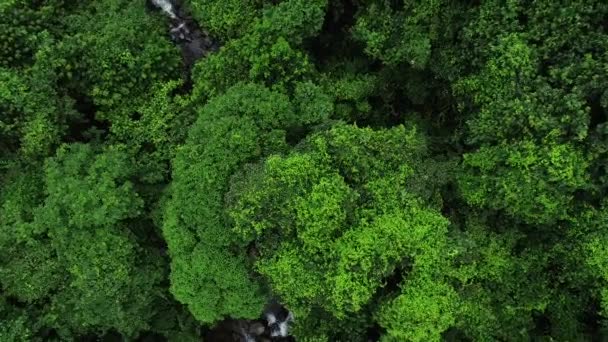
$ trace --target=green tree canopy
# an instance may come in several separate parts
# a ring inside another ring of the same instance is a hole
[[[153,341],[248,340],[272,333],[264,312],[282,304],[295,318],[287,331],[299,341],[604,341],[608,335],[608,203],[608,2],[596,0],[561,2],[546,0],[429,1],[411,0],[170,0],[174,16],[146,1],[0,0],[0,301],[0,341]]]

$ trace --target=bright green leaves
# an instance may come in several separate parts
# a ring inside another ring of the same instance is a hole
[[[298,199],[295,204],[296,220],[296,230],[298,233],[298,238],[303,242],[303,248],[312,254],[318,251],[322,251],[329,244],[339,236],[347,223],[348,215],[348,211],[355,205],[357,194],[345,184],[342,178],[335,174],[326,178],[321,178],[312,188],[309,193]]]
[[[536,2],[533,6],[515,1],[505,4],[488,0],[471,12],[472,16],[462,35],[467,49],[469,74],[452,84],[455,95],[460,98],[460,112],[468,115],[466,140],[474,149],[464,154],[462,166],[457,174],[459,190],[466,202],[475,208],[497,210],[498,215],[509,214],[497,222],[495,229],[503,234],[490,234],[475,230],[459,237],[460,244],[472,244],[466,249],[477,250],[477,258],[468,252],[456,257],[460,265],[458,278],[467,283],[461,293],[462,304],[457,326],[473,339],[530,339],[542,328],[550,338],[562,340],[589,339],[587,322],[581,313],[600,297],[602,285],[586,266],[602,258],[595,235],[588,237],[598,222],[579,213],[587,200],[597,204],[602,197],[594,183],[603,162],[596,152],[604,148],[597,144],[604,120],[601,102],[601,75],[605,73],[598,63],[603,53],[597,47],[607,38],[599,29],[582,29],[604,16],[605,6],[589,2],[561,6],[549,1]],[[550,327],[539,327],[538,316],[550,320]],[[582,257],[592,250],[598,259]],[[569,39],[574,34],[579,38]]]
[[[234,223],[234,230],[241,235],[250,239],[263,234],[270,229],[275,230],[279,228],[285,233],[294,234],[296,230],[297,223],[291,215],[291,208],[282,206],[285,199],[283,193],[304,193],[304,189],[310,186],[311,182],[317,182],[327,172],[327,168],[317,162],[316,156],[297,155],[285,160],[277,156],[272,156],[267,159],[263,168],[245,169],[244,174],[238,175],[244,179],[234,178],[232,192],[228,195],[229,202],[236,206],[236,210],[231,210],[229,214]],[[276,208],[272,215],[268,215],[268,206]],[[291,203],[296,206],[299,201],[306,201],[306,197]],[[332,201],[341,201],[332,194]],[[333,182],[335,187],[341,188],[341,184]],[[326,181],[331,182],[333,177],[329,176]]]
[[[388,331],[381,341],[442,341],[442,333],[455,324],[455,317],[458,305],[457,296],[451,286],[441,282],[434,281],[428,278],[416,278],[405,282],[402,293],[382,307],[378,314],[379,324]]]
[[[226,197],[230,222],[223,220],[223,195],[228,179],[245,161],[260,157],[276,148],[283,149],[281,144],[265,147],[258,142],[278,126],[288,127],[317,120],[313,118],[296,117],[287,99],[253,84],[233,88],[204,107],[186,145],[178,153],[173,194],[163,229],[172,254],[172,291],[201,321],[212,322],[225,315],[237,317],[254,317],[261,303],[246,298],[261,298],[256,286],[250,282],[244,258],[229,253],[230,246],[244,246],[243,242],[253,241],[261,256],[255,268],[270,281],[274,289],[298,314],[306,315],[317,306],[339,317],[358,311],[370,301],[386,277],[407,258],[419,258],[421,270],[443,257],[430,246],[440,248],[448,221],[404,192],[405,180],[413,171],[402,164],[412,162],[424,153],[424,142],[414,128],[398,127],[384,132],[341,125],[308,139],[301,151],[285,157],[272,156],[258,166],[245,167],[233,180],[231,190]],[[234,235],[226,234],[232,223]]]
[[[311,143],[322,149],[324,143],[332,156],[332,161],[347,181],[356,184],[361,184],[366,181],[386,176],[389,169],[392,173],[404,171],[404,161],[414,162],[426,153],[426,143],[422,135],[415,126],[407,127],[401,125],[391,129],[381,130],[372,135],[373,130],[366,128],[357,129],[347,126],[338,127],[329,131],[327,141],[321,138],[313,139]]]
[[[602,315],[605,317],[608,312],[608,262],[605,261],[608,259],[608,251],[606,247],[608,240],[607,234],[608,230],[604,224],[601,235],[592,237],[584,246],[587,253],[587,258],[586,262],[590,272],[595,276],[599,284],[593,290],[600,293],[595,295],[600,299],[601,311]]]
[[[312,311],[321,309],[331,314],[334,319],[363,315],[388,276],[402,272],[405,266],[413,267],[415,273],[432,275],[441,268],[448,221],[413,195],[406,192],[406,180],[412,176],[425,150],[425,143],[414,127],[399,126],[388,130],[374,130],[340,124],[324,132],[312,135],[293,152],[285,156],[273,155],[258,165],[247,169],[233,180],[233,186],[228,199],[228,213],[234,223],[234,230],[244,238],[252,240],[260,255],[256,263],[257,270],[268,279],[274,290],[297,315],[308,318]]]
[[[448,222],[437,213],[431,210],[422,209],[413,201],[404,203],[403,213],[399,212],[378,216],[364,217],[359,225],[348,230],[338,241],[335,246],[338,256],[335,273],[331,278],[332,287],[330,297],[334,303],[331,309],[336,316],[340,317],[346,312],[356,312],[371,299],[377,289],[381,286],[383,278],[388,276],[403,262],[412,265],[417,272],[426,272],[425,268],[437,267],[442,257],[441,252],[444,248],[442,244],[445,235]],[[376,201],[390,200],[380,197]]]

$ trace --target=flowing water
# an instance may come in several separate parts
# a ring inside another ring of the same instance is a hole
[[[168,0],[151,0],[152,3],[157,7],[167,14],[170,18],[175,19],[177,19],[177,15],[175,14],[174,5]]]

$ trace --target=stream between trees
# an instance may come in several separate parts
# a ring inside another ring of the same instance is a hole
[[[220,322],[203,334],[204,341],[219,342],[263,342],[296,341],[293,337],[289,336],[289,325],[294,319],[293,314],[280,304],[276,302],[270,302],[259,319],[253,320],[247,320],[227,319]],[[147,0],[147,7],[163,12],[170,20],[168,34],[171,40],[180,48],[186,73],[186,81],[189,82],[190,72],[197,60],[206,57],[210,54],[219,50],[219,43],[213,40],[207,31],[202,28],[190,14],[185,6],[181,2],[165,0]]]

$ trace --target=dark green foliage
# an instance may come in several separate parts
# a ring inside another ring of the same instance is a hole
[[[0,339],[8,341],[31,341],[35,340],[32,330],[32,326],[35,324],[31,318],[22,310],[14,308],[3,299],[0,303]]]
[[[40,175],[31,172],[14,177],[13,186],[5,189],[3,200],[3,233],[2,245],[7,254],[3,257],[0,269],[5,294],[23,302],[45,305],[45,312],[39,318],[65,338],[89,331],[117,330],[129,337],[144,329],[150,328],[148,322],[155,312],[158,300],[159,286],[164,274],[159,253],[139,246],[137,239],[129,230],[127,219],[139,216],[142,205],[130,182],[130,160],[118,145],[98,154],[88,145],[75,144],[61,147],[54,158],[48,159],[45,168],[44,184],[40,180]],[[43,203],[37,204],[37,197],[47,194]]]
[[[574,192],[578,189],[584,189],[588,181],[587,169],[589,164],[583,153],[571,144],[555,144],[549,140],[542,143],[547,147],[539,147],[532,141],[524,141],[510,145],[503,144],[490,147],[483,147],[473,154],[465,154],[463,163],[465,171],[459,178],[464,197],[471,204],[505,210],[531,223],[549,223],[568,217],[568,209],[572,204]]]
[[[44,192],[44,180],[41,173],[33,170],[21,169],[10,169],[6,182],[7,186],[2,187],[2,206],[0,213],[2,217],[0,243],[3,253],[0,266],[0,277],[3,289],[6,294],[26,302],[36,301],[47,296],[62,280],[59,263],[54,250],[47,239],[37,239],[42,232],[32,224],[35,210],[41,203],[41,199]]]
[[[264,0],[249,0],[245,1],[239,0],[220,1],[210,0],[194,0],[187,5],[193,9],[193,15],[208,28],[213,35],[224,40],[237,37],[241,35],[245,32],[260,13],[263,7]]]
[[[82,14],[65,17],[67,37],[40,57],[40,64],[58,71],[64,82],[68,83],[71,93],[89,97],[98,108],[97,119],[113,121],[115,115],[129,115],[155,83],[179,77],[179,57],[177,51],[163,35],[159,20],[148,15],[141,4],[123,0],[110,0],[99,2],[93,2],[86,4]]]
[[[136,168],[135,175],[140,181],[149,184],[163,183],[169,176],[169,162],[174,157],[178,145],[184,142],[187,136],[186,128],[193,123],[196,117],[188,99],[181,96],[172,96],[171,93],[183,86],[182,82],[177,81],[157,82],[148,96],[142,98],[139,104],[130,109],[133,113],[124,112],[121,114],[112,116],[111,136],[109,140],[113,143],[123,144],[135,158],[131,167]]]
[[[65,130],[67,121],[75,116],[71,100],[61,96],[47,83],[55,81],[55,75],[51,72],[35,69],[27,73],[19,72],[0,67],[0,152],[4,154],[11,154],[18,151],[30,157],[46,156],[55,147]]]
[[[366,52],[388,64],[408,63],[417,68],[424,68],[429,60],[433,44],[443,26],[445,17],[446,6],[442,0],[426,1],[403,1],[402,6],[395,2],[379,0],[381,1],[370,1],[361,15],[358,16],[354,34],[366,43]]]
[[[478,151],[465,155],[465,170],[460,181],[464,196],[470,203],[505,210],[531,223],[550,223],[557,219],[566,218],[575,192],[589,189],[590,182],[588,171],[594,157],[585,153],[593,114],[590,103],[598,97],[597,78],[583,71],[585,67],[593,65],[597,42],[608,38],[605,34],[593,34],[585,46],[567,48],[570,55],[559,54],[553,45],[565,48],[565,42],[559,43],[543,21],[535,10],[516,6],[502,10],[512,12],[510,20],[531,16],[525,23],[520,22],[512,28],[508,25],[489,42],[491,47],[482,52],[487,61],[478,74],[461,79],[453,87],[458,94],[475,94],[469,97],[480,111],[468,121],[470,143],[482,145]],[[538,11],[558,11],[575,16],[587,17],[592,7],[574,4],[559,9],[553,4],[540,2]],[[564,23],[565,18],[558,14],[547,17],[554,21],[551,25],[569,25]],[[587,22],[572,23],[574,30],[597,20],[590,17]],[[480,16],[488,14],[493,5],[491,1],[481,9]],[[574,67],[582,71],[576,76],[566,71]],[[528,25],[531,32],[520,32],[522,23]],[[598,5],[598,12],[606,11],[605,6]],[[573,59],[582,60],[576,67],[572,63]],[[567,60],[569,65],[565,69],[563,63]],[[544,25],[541,32],[539,25]]]
[[[542,270],[547,261],[545,246],[540,244],[539,249],[518,251],[525,243],[526,237],[518,234],[511,230],[503,234],[493,233],[493,229],[500,229],[500,225],[510,225],[516,227],[515,223],[506,220],[494,223],[488,218],[471,213],[462,231],[458,231],[451,242],[454,246],[452,266],[452,270],[460,297],[456,318],[456,326],[473,339],[480,340],[512,338],[525,338],[533,327],[534,312],[544,312],[552,294],[548,276]]]
[[[60,1],[48,1],[6,0],[0,7],[0,15],[3,19],[0,23],[0,31],[3,35],[0,39],[0,67],[22,67],[31,64],[35,54],[45,39],[48,39],[49,35],[58,33],[62,26],[58,18],[63,12]]]
[[[320,29],[323,22],[325,0],[306,1],[302,0],[289,0],[269,8],[253,21],[248,30],[244,31],[242,35],[226,43],[218,53],[213,55],[199,63],[194,72],[195,78],[198,82],[194,93],[204,95],[215,95],[223,92],[231,86],[239,82],[250,82],[263,83],[275,89],[292,88],[294,82],[310,79],[314,73],[314,68],[310,61],[306,52],[301,49],[303,40],[312,36]]]

